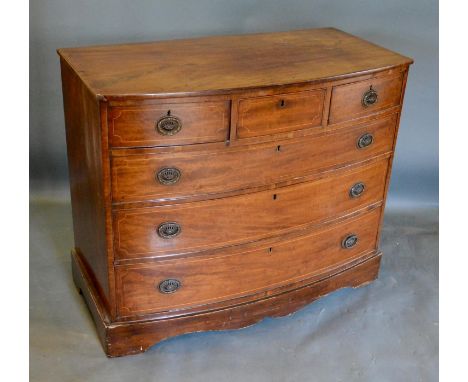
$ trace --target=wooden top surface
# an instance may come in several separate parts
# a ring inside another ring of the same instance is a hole
[[[311,82],[323,80],[343,78],[358,73],[365,73],[412,63],[411,59],[333,28],[323,28],[286,32],[210,37],[131,44],[59,49],[58,54],[68,62],[94,94],[104,96],[213,94],[248,88]]]

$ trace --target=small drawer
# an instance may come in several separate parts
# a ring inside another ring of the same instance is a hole
[[[378,202],[383,199],[388,162],[386,158],[357,168],[334,171],[323,178],[312,181],[265,191],[211,200],[173,205],[166,205],[147,208],[119,209],[114,211],[114,250],[117,259],[130,259],[156,257],[170,257],[178,254],[194,252],[250,242],[300,229],[313,224],[317,224],[326,219],[335,218]]]
[[[324,107],[325,89],[315,90],[242,99],[239,102],[238,111],[237,138],[245,138],[268,135],[271,135],[310,128],[319,127],[322,125],[322,116]]]
[[[378,77],[363,81],[333,87],[329,117],[329,123],[331,124],[363,117],[400,104],[401,98],[403,78],[402,73],[397,76],[383,77]]]
[[[357,218],[349,219],[340,223],[313,231],[304,236],[248,251],[226,254],[222,250],[211,256],[168,261],[157,264],[140,264],[115,267],[118,290],[118,311],[120,316],[140,315],[181,309],[223,302],[228,306],[234,298],[253,299],[256,294],[329,273],[363,257],[375,250],[381,210],[376,209]]]
[[[210,102],[176,103],[140,106],[125,106],[113,107],[111,110],[109,126],[110,145],[114,147],[186,145],[190,144],[225,141],[228,137],[230,108],[230,104],[227,100]]]
[[[150,154],[117,156],[112,159],[112,195],[114,202],[127,202],[132,201],[189,199],[193,197],[209,198],[214,194],[239,190],[288,180],[305,176],[313,172],[352,162],[361,161],[392,150],[396,123],[396,113],[394,115],[353,128],[334,131],[323,135],[246,147],[229,147],[219,150],[196,152],[188,148],[181,152],[171,153],[160,151]],[[358,148],[366,143],[370,144],[364,149]]]

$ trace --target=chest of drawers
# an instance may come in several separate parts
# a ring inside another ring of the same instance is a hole
[[[107,356],[117,356],[141,352],[163,339],[188,332],[240,328],[270,317],[286,315],[339,288],[360,286],[377,278],[381,255],[378,242],[407,75],[412,60],[333,28],[264,34],[214,37],[136,44],[60,49],[75,244],[72,254],[73,278],[91,311]]]

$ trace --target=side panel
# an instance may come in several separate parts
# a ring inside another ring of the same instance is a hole
[[[99,294],[108,309],[109,307],[110,294],[106,236],[106,203],[104,189],[104,183],[102,157],[103,152],[102,147],[100,121],[100,106],[96,97],[91,94],[67,63],[61,60],[62,82],[65,118],[69,173],[75,245],[75,249],[84,261]]]

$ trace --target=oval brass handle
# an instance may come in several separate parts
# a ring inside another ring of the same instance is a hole
[[[159,225],[157,229],[158,235],[162,238],[166,239],[175,237],[181,233],[181,226],[176,222],[164,222]]]
[[[163,168],[157,172],[157,178],[160,184],[167,185],[169,185],[177,183],[180,179],[181,175],[181,171],[177,168],[173,167],[169,168]]]
[[[355,198],[359,197],[364,191],[365,189],[365,185],[363,182],[359,182],[355,184],[350,188],[349,194],[351,198]]]
[[[367,90],[363,95],[362,100],[362,104],[365,108],[366,107],[370,106],[376,103],[378,99],[378,95],[377,93],[371,86],[369,90]]]
[[[177,117],[168,115],[161,118],[157,121],[156,126],[157,131],[162,135],[167,136],[171,136],[176,134],[180,131],[182,127],[182,123],[180,119]]]
[[[168,294],[176,292],[182,285],[180,281],[176,279],[168,279],[161,281],[158,286],[159,291],[164,294]]]
[[[354,247],[357,244],[358,240],[358,236],[355,234],[349,234],[343,239],[341,244],[342,248],[347,249]]]
[[[359,138],[357,142],[357,147],[360,149],[365,148],[369,146],[373,143],[374,139],[373,135],[369,133],[365,133],[360,137]]]

